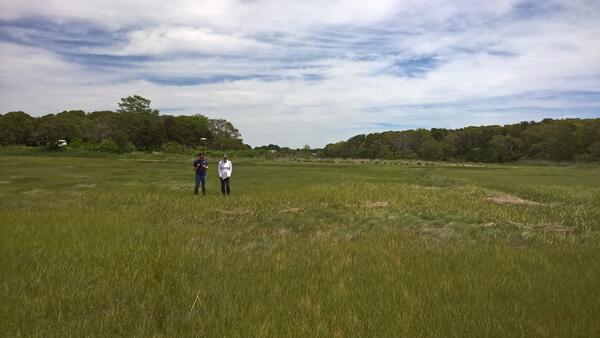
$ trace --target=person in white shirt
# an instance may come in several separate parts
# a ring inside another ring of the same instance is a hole
[[[218,172],[221,184],[221,190],[222,194],[230,195],[230,180],[232,172],[232,163],[228,160],[228,156],[224,153],[223,159],[219,161],[218,166]]]

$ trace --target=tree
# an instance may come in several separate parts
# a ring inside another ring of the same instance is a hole
[[[88,115],[89,124],[86,131],[86,135],[88,140],[94,143],[98,143],[105,139],[110,138],[118,130],[116,122],[115,122],[117,118],[115,113],[110,111],[98,111],[92,113]]]
[[[327,145],[320,153],[326,157],[387,158],[412,158],[473,161],[480,162],[502,162],[519,160],[524,157],[557,161],[569,161],[574,159],[586,161],[592,161],[600,157],[600,119],[570,119],[560,120],[546,119],[541,122],[523,122],[516,124],[500,126],[494,125],[490,126],[470,127],[455,130],[439,129],[434,128],[430,131],[423,129],[400,131],[390,131],[365,135],[358,135],[345,141]]]
[[[420,146],[418,152],[419,157],[428,160],[433,160],[435,161],[443,159],[443,144],[433,139],[423,142]]]
[[[566,123],[558,123],[553,126],[551,135],[548,142],[550,159],[556,161],[569,161],[573,160],[577,148],[575,138],[573,131],[574,128]]]
[[[59,120],[63,125],[68,126],[65,132],[65,137],[71,141],[75,139],[85,139],[87,135],[86,131],[89,126],[89,119],[87,119],[85,112],[82,110],[72,110],[68,111],[64,111],[56,115]]]
[[[588,154],[588,158],[591,160],[596,161],[600,161],[600,141],[596,141],[596,142],[592,144],[587,148]]]
[[[214,149],[227,150],[240,150],[246,148],[243,143],[241,137],[239,130],[234,127],[229,121],[222,119],[209,119],[209,128],[213,139],[209,139],[209,146]]]
[[[568,161],[573,159],[577,149],[577,145],[575,135],[573,131],[576,127],[565,121],[547,119],[523,132],[523,139],[527,149],[528,156],[532,158],[559,161]]]
[[[129,137],[124,131],[120,130],[115,130],[112,134],[111,138],[110,139],[115,143],[117,147],[119,152],[123,153],[133,151],[137,150],[136,149],[132,142],[131,143]]]
[[[442,141],[444,138],[449,132],[448,130],[444,129],[432,128],[430,132],[434,140],[438,141]]]
[[[160,111],[151,109],[150,106],[151,100],[145,98],[138,95],[130,96],[125,98],[121,98],[121,102],[118,103],[119,108],[117,112],[122,113],[128,112],[131,113],[145,113],[149,114],[158,115]]]
[[[510,136],[499,135],[495,135],[490,142],[490,160],[494,162],[505,162],[517,160],[521,157],[521,150],[523,142],[517,138]]]
[[[163,124],[168,140],[192,147],[195,147],[201,144],[201,138],[213,139],[209,127],[208,118],[199,114],[191,116],[176,116],[178,117],[169,116],[163,117]]]
[[[11,112],[0,116],[0,145],[23,145],[27,144],[30,137],[30,135],[34,128],[34,118],[23,112],[19,111],[17,112]]]
[[[324,148],[322,154],[326,157],[336,158],[337,157],[343,157],[342,154],[343,148],[345,143],[346,142],[342,141],[337,143],[327,144]]]
[[[69,143],[77,139],[83,139],[85,135],[84,127],[68,114],[61,114],[53,115],[55,114],[49,114],[37,119],[36,122],[35,128],[31,133],[29,143],[35,145],[43,145],[52,144],[60,139],[64,139]]]
[[[584,121],[577,129],[574,133],[576,140],[577,148],[577,152],[581,154],[584,153],[589,152],[589,147],[596,143],[600,142],[600,119],[595,119],[597,120]]]
[[[270,144],[266,146],[261,146],[253,148],[256,150],[260,150],[275,151],[280,151],[281,149],[281,147],[277,145],[273,144]]]
[[[161,120],[158,115],[132,112],[118,113],[118,128],[125,132],[137,149],[144,150],[154,150],[159,149],[162,144],[167,140],[167,137]]]
[[[240,132],[228,121],[221,119],[209,120],[206,116],[198,114],[191,116],[160,116],[158,111],[150,108],[151,100],[135,95],[120,99],[118,112],[106,111],[98,111],[87,114],[82,110],[64,111],[55,115],[49,114],[42,117],[34,118],[23,112],[12,112],[0,115],[0,145],[26,144],[39,146],[56,143],[57,139],[64,139],[71,143],[75,140],[78,145],[87,142],[94,144],[95,149],[118,149],[120,153],[136,149],[145,150],[159,150],[162,144],[169,141],[182,146],[195,147],[201,145],[203,137],[208,139],[207,145],[217,149],[225,149],[238,150],[249,149],[248,145],[243,144]]]

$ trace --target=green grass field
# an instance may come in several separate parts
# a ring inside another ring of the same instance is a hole
[[[11,336],[305,336],[497,336],[600,336],[600,167],[502,165],[477,166],[357,163],[252,162],[233,159],[232,195],[224,198],[219,191],[214,159],[210,163],[207,197],[193,196],[192,158],[146,159],[21,156],[0,156],[0,335]]]

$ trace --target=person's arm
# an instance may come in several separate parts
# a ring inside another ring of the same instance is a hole
[[[232,163],[230,160],[229,171],[229,176],[233,175],[232,174]]]

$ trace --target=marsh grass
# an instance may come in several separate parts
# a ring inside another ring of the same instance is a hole
[[[89,335],[170,336],[598,336],[600,258],[600,169],[546,166],[485,166],[481,167],[398,165],[366,163],[310,163],[235,161],[231,197],[220,196],[213,160],[210,164],[207,197],[192,196],[193,172],[186,158],[121,158],[17,157],[4,156],[0,158],[0,219],[1,331],[5,336],[85,336]],[[497,204],[488,198],[501,195],[515,196],[535,204]]]

